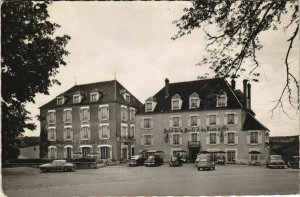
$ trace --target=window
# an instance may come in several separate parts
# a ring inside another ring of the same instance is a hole
[[[128,137],[128,126],[125,124],[121,124],[121,137]]]
[[[235,124],[234,118],[235,116],[235,114],[227,114],[227,124],[230,125],[231,124]]]
[[[180,138],[179,140],[180,137],[180,134],[173,134],[173,145],[180,145],[180,140],[179,142]]]
[[[216,162],[217,161],[218,153],[216,152],[210,152],[209,154],[210,160]]]
[[[172,110],[176,110],[180,109],[179,106],[179,100],[177,99],[175,100],[174,98],[172,101]]]
[[[63,116],[63,121],[66,123],[71,123],[72,121],[72,110],[70,109],[65,109],[63,113],[64,113]]]
[[[131,156],[134,156],[135,154],[135,147],[131,147]]]
[[[191,142],[198,142],[198,138],[197,133],[191,133]]]
[[[130,95],[129,94],[125,94],[125,100],[126,102],[130,102]]]
[[[98,101],[99,97],[99,93],[97,92],[93,92],[95,93],[91,93],[90,96],[90,101],[93,102]]]
[[[91,148],[89,147],[82,147],[82,156],[83,158],[87,158],[90,154],[91,152]]]
[[[127,115],[128,111],[127,113],[127,107],[125,106],[121,106],[121,118],[123,121],[127,121]]]
[[[52,111],[48,111],[48,117],[47,115],[48,124],[55,124],[56,117],[55,112],[55,110],[50,110]]]
[[[99,115],[98,113],[99,120],[108,120],[109,118],[109,106],[107,105],[100,105],[99,108]]]
[[[151,135],[143,135],[144,143],[144,145],[148,146],[152,145],[152,140],[153,136]]]
[[[100,158],[103,159],[109,159],[110,157],[110,148],[108,147],[100,147]]]
[[[71,140],[73,136],[72,129],[71,127],[66,127],[65,126],[64,131],[65,140]]]
[[[110,135],[109,125],[107,124],[100,124],[99,127],[99,138],[102,139],[108,139]]]
[[[210,144],[216,144],[216,136],[217,138],[216,133],[210,133],[209,136],[209,140]]]
[[[65,149],[66,153],[66,158],[72,158],[72,148],[70,147],[68,147]]]
[[[221,95],[217,96],[217,107],[226,107],[227,105],[227,95],[225,94],[223,95]]]
[[[198,126],[198,116],[191,116],[191,126]]]
[[[227,153],[227,161],[230,162],[235,162],[236,159],[235,156],[236,151],[234,150],[228,150]]]
[[[52,127],[48,128],[48,140],[51,141],[55,141],[56,139],[56,131],[55,127]]]
[[[192,97],[194,98],[190,98],[190,109],[193,109],[201,107],[200,106],[200,99],[196,97]]]
[[[81,139],[84,140],[91,138],[90,137],[90,127],[88,126],[82,126],[81,129]]]
[[[73,103],[80,103],[81,101],[81,96],[79,95],[73,95]]]
[[[130,108],[130,121],[133,122],[135,121],[135,116],[136,110],[134,108]]]
[[[229,133],[228,134],[227,133],[228,139],[227,143],[230,144],[235,144],[235,133]]]
[[[146,112],[152,111],[152,102],[147,102],[145,108],[146,106]]]
[[[181,117],[179,116],[171,116],[170,119],[170,127],[173,128],[177,128],[181,127],[182,123]]]
[[[251,158],[250,157],[251,161],[258,161],[259,159],[259,155],[257,154],[250,154]]]
[[[64,98],[62,97],[58,97],[57,100],[57,105],[63,105],[64,103]]]
[[[48,150],[48,157],[51,159],[55,159],[56,157],[56,147],[52,146],[50,146]]]
[[[258,132],[251,132],[250,135],[250,143],[253,144],[258,144]]]
[[[143,118],[142,123],[142,128],[147,129],[151,129],[153,127],[152,118]]]
[[[209,125],[216,125],[217,121],[216,123],[217,119],[217,116],[214,114],[212,115],[207,116],[209,117]]]
[[[81,107],[80,114],[80,118],[82,122],[86,122],[90,120],[90,111],[88,107],[83,107],[82,109]]]
[[[130,137],[134,139],[135,137],[135,125],[130,125],[130,129],[129,136]]]

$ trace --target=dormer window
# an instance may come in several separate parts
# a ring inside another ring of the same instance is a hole
[[[80,103],[81,101],[81,95],[79,94],[75,95],[73,95],[73,103]]]
[[[157,102],[154,102],[157,100],[153,97],[151,97],[147,99],[145,103],[145,112],[153,112],[156,106]]]
[[[189,101],[189,109],[193,109],[201,107],[200,106],[200,99],[198,94],[194,92],[191,96],[190,94]]]
[[[99,93],[98,92],[94,92],[90,94],[90,100],[91,102],[95,102],[99,100]]]
[[[177,94],[173,96],[171,101],[172,103],[171,102],[172,106],[171,105],[172,109],[173,110],[180,110],[182,105],[182,101],[179,95]]]
[[[123,97],[126,102],[130,102],[130,94],[129,94],[125,92],[121,94],[123,95]]]
[[[217,103],[216,107],[226,107],[227,105],[227,97],[226,93],[218,96],[217,97]]]
[[[57,100],[57,105],[63,105],[64,103],[64,97],[58,97]]]

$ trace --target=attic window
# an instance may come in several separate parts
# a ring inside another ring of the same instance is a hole
[[[124,93],[122,94],[124,99],[126,102],[130,102],[130,94],[126,93]]]
[[[80,103],[81,101],[81,95],[79,94],[75,95],[73,95],[73,103]]]
[[[153,112],[157,104],[156,99],[153,97],[151,97],[147,99],[145,103],[145,112]]]
[[[171,106],[172,110],[180,110],[182,105],[182,101],[179,95],[177,94],[172,97],[171,105],[173,106]]]
[[[58,97],[57,100],[57,105],[63,105],[64,103],[64,97]]]
[[[228,95],[225,94],[217,96],[217,106],[215,107],[226,107],[227,105],[227,96]]]
[[[99,93],[98,92],[94,92],[90,94],[90,101],[93,102],[100,100],[99,99]]]
[[[190,95],[189,100],[189,108],[192,109],[199,108],[200,106],[200,99],[198,94],[196,93],[192,93],[194,94]]]

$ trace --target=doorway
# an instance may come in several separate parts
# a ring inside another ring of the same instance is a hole
[[[190,146],[189,151],[189,156],[191,163],[194,163],[197,157],[198,151],[199,153],[199,148],[193,148],[195,147],[191,148]]]

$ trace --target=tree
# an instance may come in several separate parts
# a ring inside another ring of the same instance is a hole
[[[3,2],[1,10],[1,20],[2,24],[1,35],[2,39],[1,44],[2,51],[1,55],[2,99],[1,103],[2,111],[2,161],[17,157],[19,153],[17,148],[20,142],[17,137],[21,136],[25,129],[34,130],[36,126],[31,121],[30,113],[24,108],[27,102],[34,102],[34,98],[37,93],[49,94],[47,89],[54,84],[61,84],[54,77],[58,72],[58,68],[62,65],[67,65],[63,58],[70,53],[64,49],[70,38],[68,35],[56,36],[54,31],[61,26],[47,20],[49,17],[47,9],[49,2],[35,2],[26,1],[22,2]]]
[[[206,45],[206,49],[209,55],[203,58],[199,64],[210,64],[210,68],[215,73],[215,77],[230,77],[235,78],[247,74],[247,79],[258,82],[260,74],[256,69],[261,67],[255,53],[263,47],[259,39],[260,34],[266,31],[277,30],[283,16],[289,17],[289,22],[284,28],[284,30],[293,30],[290,37],[287,42],[289,42],[284,63],[286,70],[286,80],[285,85],[271,112],[278,108],[282,109],[285,113],[283,106],[283,96],[287,95],[289,103],[298,113],[299,107],[299,82],[295,75],[290,72],[289,56],[299,29],[299,24],[298,5],[296,0],[292,0],[288,1],[284,0],[269,1],[263,0],[250,1],[222,0],[199,0],[193,2],[192,7],[184,9],[185,14],[178,20],[174,22],[179,29],[177,33],[171,38],[174,40],[191,33],[193,29],[202,28],[208,38],[208,42]],[[213,32],[208,31],[208,26],[218,30]],[[202,76],[199,78],[205,78],[208,76]]]

